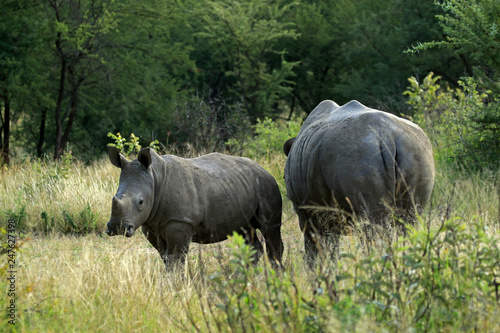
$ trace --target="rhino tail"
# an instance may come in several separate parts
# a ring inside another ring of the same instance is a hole
[[[393,202],[388,204],[393,205],[397,201],[397,185],[401,180],[401,172],[399,168],[398,158],[399,159],[397,148],[394,143],[391,143],[384,140],[380,140],[379,145],[380,153],[384,170],[384,174],[385,176],[381,178],[384,179],[385,185],[389,192],[393,198]]]
[[[391,150],[387,145],[381,144],[381,154],[385,169],[388,183],[387,185],[392,196],[391,209],[395,209],[396,216],[405,220],[409,219],[408,218],[407,214],[414,215],[410,213],[416,208],[413,190],[411,187],[412,180],[407,178],[409,166],[405,161],[405,156],[399,152],[397,146],[394,146]]]

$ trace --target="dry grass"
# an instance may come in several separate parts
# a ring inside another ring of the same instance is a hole
[[[0,186],[1,200],[0,217],[17,216],[24,230],[33,230],[47,222],[53,225],[51,229],[63,231],[71,227],[68,223],[68,219],[72,219],[76,225],[89,224],[89,231],[102,229],[102,221],[109,217],[110,205],[110,199],[116,191],[119,174],[119,170],[111,165],[106,158],[87,166],[77,161],[62,167],[52,162],[25,162],[0,171],[1,182]],[[81,221],[84,217],[88,221]],[[77,232],[80,230],[71,230]]]
[[[19,270],[23,272],[19,279],[20,290],[24,290],[23,296],[18,301],[24,311],[19,314],[22,331],[40,332],[52,329],[61,332],[94,330],[95,331],[166,331],[174,326],[171,321],[179,316],[164,315],[170,313],[175,314],[181,305],[179,295],[189,298],[193,296],[192,288],[188,282],[182,289],[175,289],[176,279],[167,279],[164,273],[164,268],[155,250],[149,247],[144,238],[137,237],[125,243],[119,238],[106,238],[96,235],[77,237],[53,235],[28,241],[21,252]]]
[[[95,234],[78,237],[57,234],[27,239],[19,252],[17,271],[21,272],[18,279],[19,299],[18,321],[22,332],[52,331],[57,332],[109,331],[138,332],[177,332],[191,326],[190,322],[204,323],[200,306],[210,295],[199,274],[209,276],[218,271],[224,271],[229,277],[234,273],[229,266],[230,252],[227,242],[210,245],[193,244],[188,257],[188,263],[184,268],[167,274],[158,254],[139,232],[131,239]],[[288,252],[284,255],[287,265],[295,265],[299,248],[294,240],[298,231],[287,222],[284,241]]]

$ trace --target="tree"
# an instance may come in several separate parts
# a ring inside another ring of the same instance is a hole
[[[109,83],[108,91],[111,97],[111,104],[105,112],[105,116],[112,129],[126,135],[132,132],[149,142],[158,139],[166,143],[173,126],[173,115],[176,105],[182,102],[194,88],[196,73],[194,62],[188,56],[192,48],[192,38],[188,23],[189,18],[186,14],[186,4],[175,0],[159,1],[150,0],[142,1],[129,0],[120,2],[116,7],[118,23],[117,30],[111,36],[113,43],[106,51],[106,62],[111,65],[107,79]]]
[[[301,61],[301,66],[295,69],[293,99],[289,104],[295,103],[306,112],[310,112],[322,99],[332,99],[341,105],[355,98],[366,105],[396,113],[400,113],[406,110],[403,95],[407,77],[424,75],[431,70],[452,82],[456,82],[465,69],[461,59],[448,50],[413,56],[403,53],[409,46],[430,38],[441,40],[442,31],[435,16],[439,11],[433,6],[432,1],[408,0],[324,0],[322,1],[302,1],[288,18],[295,23],[300,34],[296,42],[285,44],[291,61]]]
[[[459,54],[466,55],[475,61],[475,75],[484,82],[478,82],[484,87],[493,90],[496,95],[500,95],[500,3],[495,0],[474,0],[470,1],[458,0],[448,0],[438,4],[447,14],[439,16],[440,23],[447,37],[445,41],[431,42],[426,44],[426,46],[450,46]]]
[[[472,168],[490,167],[497,168],[500,160],[500,30],[500,2],[493,0],[447,0],[436,4],[446,12],[438,17],[446,35],[446,39],[441,41],[432,41],[421,44],[415,49],[427,51],[434,47],[449,47],[457,53],[470,59],[473,67],[472,77],[466,77],[461,80],[461,89],[456,91],[456,95],[451,98],[448,107],[454,108],[457,115],[443,120],[450,123],[456,123],[460,119],[460,126],[464,129],[460,144],[453,153],[458,163]]]
[[[7,18],[0,23],[0,29],[7,32],[0,35],[0,63],[11,64],[0,69],[1,80],[0,87],[8,87],[9,105],[15,121],[13,134],[17,139],[17,146],[29,153],[36,151],[38,157],[52,149],[56,159],[71,142],[71,150],[84,158],[91,158],[107,144],[107,132],[136,133],[147,140],[149,135],[166,140],[169,130],[168,126],[176,101],[188,93],[195,73],[193,64],[189,57],[183,26],[182,8],[176,5],[177,1],[101,1],[41,0],[39,1],[11,1],[15,12],[3,11]],[[27,45],[25,49],[20,47],[20,40]],[[9,73],[8,80],[2,78]]]
[[[201,19],[196,37],[206,42],[204,54],[199,54],[200,58],[195,59],[204,77],[210,80],[210,90],[216,92],[224,90],[234,96],[241,96],[244,105],[249,115],[254,121],[258,118],[276,115],[277,103],[291,92],[292,88],[290,79],[293,75],[293,70],[298,62],[290,62],[286,60],[287,53],[285,49],[277,47],[279,41],[283,39],[295,39],[297,35],[291,22],[282,22],[290,10],[291,5],[283,5],[282,1],[273,2],[266,0],[247,0],[238,2],[234,1],[206,1],[198,12]]]
[[[287,111],[289,115],[298,109],[308,112],[323,99],[332,99],[341,104],[353,99],[397,113],[404,111],[401,98],[408,76],[422,77],[430,70],[453,84],[470,68],[471,74],[475,59],[464,52],[456,53],[454,49],[437,48],[411,56],[401,51],[426,40],[443,40],[443,30],[435,16],[446,9],[434,6],[430,0],[323,0],[319,1],[269,0],[232,1],[228,0],[144,0],[3,0],[0,16],[0,70],[1,150],[5,152],[14,145],[20,151],[41,155],[52,151],[56,160],[69,144],[74,153],[90,157],[106,145],[108,132],[120,132],[126,136],[133,132],[146,141],[185,140],[185,136],[174,138],[179,106],[185,105],[190,96],[208,96],[207,101],[222,98],[228,106],[228,112],[244,109],[252,121],[269,116],[275,119]],[[496,72],[493,53],[491,63],[484,61],[482,81],[495,81],[491,73]],[[220,118],[217,124],[227,129],[226,120]],[[495,47],[494,33],[486,46]],[[494,24],[482,30],[494,32]]]
[[[10,130],[12,123],[16,123],[22,118],[27,119],[36,107],[46,107],[48,102],[42,88],[46,85],[46,71],[40,71],[40,56],[43,52],[41,47],[46,40],[43,36],[46,23],[41,12],[41,1],[32,1],[13,0],[3,2],[0,12],[0,120],[0,160],[4,163],[9,163],[11,150],[11,140],[15,131]]]
[[[106,41],[107,34],[114,29],[116,22],[113,13],[108,7],[113,1],[103,0],[76,1],[70,0],[47,0],[55,18],[55,31],[56,35],[54,52],[58,59],[59,75],[58,80],[59,84],[56,101],[55,112],[56,134],[54,153],[54,159],[59,159],[68,141],[71,130],[77,114],[78,108],[79,93],[82,85],[97,83],[93,79],[97,73],[105,68],[105,64],[100,53]]]
[[[439,4],[447,13],[439,17],[447,37],[446,41],[437,44],[448,45],[454,48],[457,53],[469,56],[474,62],[474,78],[468,80],[469,84],[483,93],[487,94],[483,100],[483,105],[475,110],[466,110],[472,132],[469,138],[469,149],[465,152],[477,157],[486,166],[498,168],[500,159],[500,29],[500,2],[495,0],[447,0]]]

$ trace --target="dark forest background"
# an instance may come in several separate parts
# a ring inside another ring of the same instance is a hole
[[[4,164],[14,157],[47,156],[56,159],[69,150],[84,161],[101,156],[110,140],[108,133],[120,133],[124,137],[134,134],[146,142],[157,140],[163,145],[188,143],[208,127],[223,144],[241,131],[247,131],[259,120],[297,119],[305,116],[323,99],[332,99],[341,105],[355,99],[368,106],[411,117],[438,102],[429,100],[428,93],[434,89],[479,94],[478,111],[466,118],[476,135],[475,140],[494,153],[488,163],[497,164],[500,119],[498,106],[500,61],[499,20],[500,4],[495,0],[454,1],[408,0],[323,0],[319,1],[257,0],[234,1],[226,0],[144,0],[36,0],[24,1],[0,0],[0,107],[1,115],[0,148]],[[439,78],[422,90],[420,84],[430,73]],[[427,109],[423,121],[439,122]],[[440,117],[451,117],[447,112],[441,112]],[[464,78],[470,79],[464,88]],[[407,80],[413,77],[414,86]]]

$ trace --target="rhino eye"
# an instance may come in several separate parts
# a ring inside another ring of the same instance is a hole
[[[144,202],[143,199],[139,199],[138,205],[139,204],[141,206],[142,206]]]

